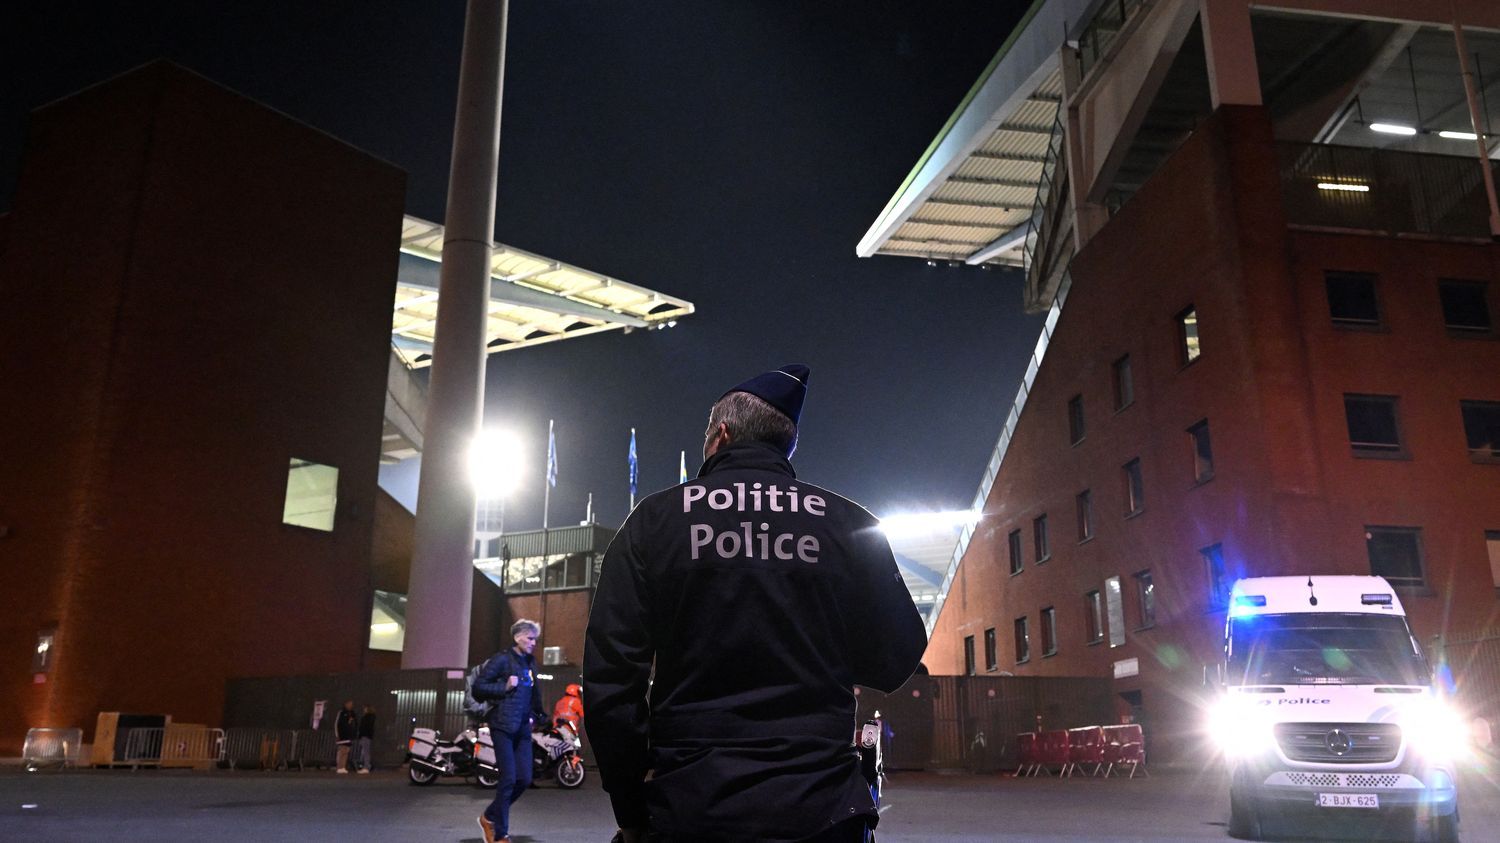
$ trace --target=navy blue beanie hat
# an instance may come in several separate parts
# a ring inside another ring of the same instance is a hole
[[[807,390],[810,369],[804,364],[789,364],[777,370],[764,373],[748,380],[726,391],[724,396],[734,392],[745,392],[762,399],[791,420],[794,425],[798,424]]]

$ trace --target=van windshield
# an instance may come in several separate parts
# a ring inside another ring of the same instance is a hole
[[[1295,613],[1276,615],[1242,616],[1230,620],[1228,656],[1228,682],[1239,685],[1276,684],[1369,684],[1422,685],[1429,684],[1429,668],[1416,647],[1403,617],[1360,613]]]

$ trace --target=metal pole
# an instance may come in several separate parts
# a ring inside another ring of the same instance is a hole
[[[1479,102],[1472,71],[1469,65],[1467,46],[1462,27],[1455,14],[1453,27],[1463,81],[1481,169],[1489,206],[1489,225],[1492,238],[1500,239],[1500,201],[1498,201],[1493,172],[1486,143],[1485,122],[1480,115]]]
[[[551,475],[555,449],[553,436],[555,420],[549,420],[548,457],[548,463],[544,475],[544,500],[543,531],[547,530],[550,504],[550,489],[552,485]]]
[[[498,166],[507,0],[468,0],[467,4],[439,286],[439,298],[413,554],[408,591],[408,615],[402,665],[405,669],[457,667],[467,665],[472,594],[475,491],[468,474],[467,458],[482,418],[486,323],[489,294]]]

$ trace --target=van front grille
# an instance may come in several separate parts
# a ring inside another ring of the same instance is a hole
[[[1398,725],[1391,723],[1282,723],[1275,726],[1276,738],[1284,754],[1290,759],[1296,761],[1326,763],[1383,763],[1392,761],[1399,751],[1401,733]]]

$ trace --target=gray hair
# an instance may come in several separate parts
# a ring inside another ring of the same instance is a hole
[[[798,428],[789,418],[763,399],[746,392],[734,391],[719,399],[712,407],[709,420],[710,432],[721,423],[727,425],[731,442],[752,441],[765,442],[779,449],[785,456],[790,457],[797,446]]]
[[[533,620],[522,618],[513,623],[510,629],[510,634],[514,637],[527,630],[531,631],[533,634],[540,635],[541,629],[540,624]]]

